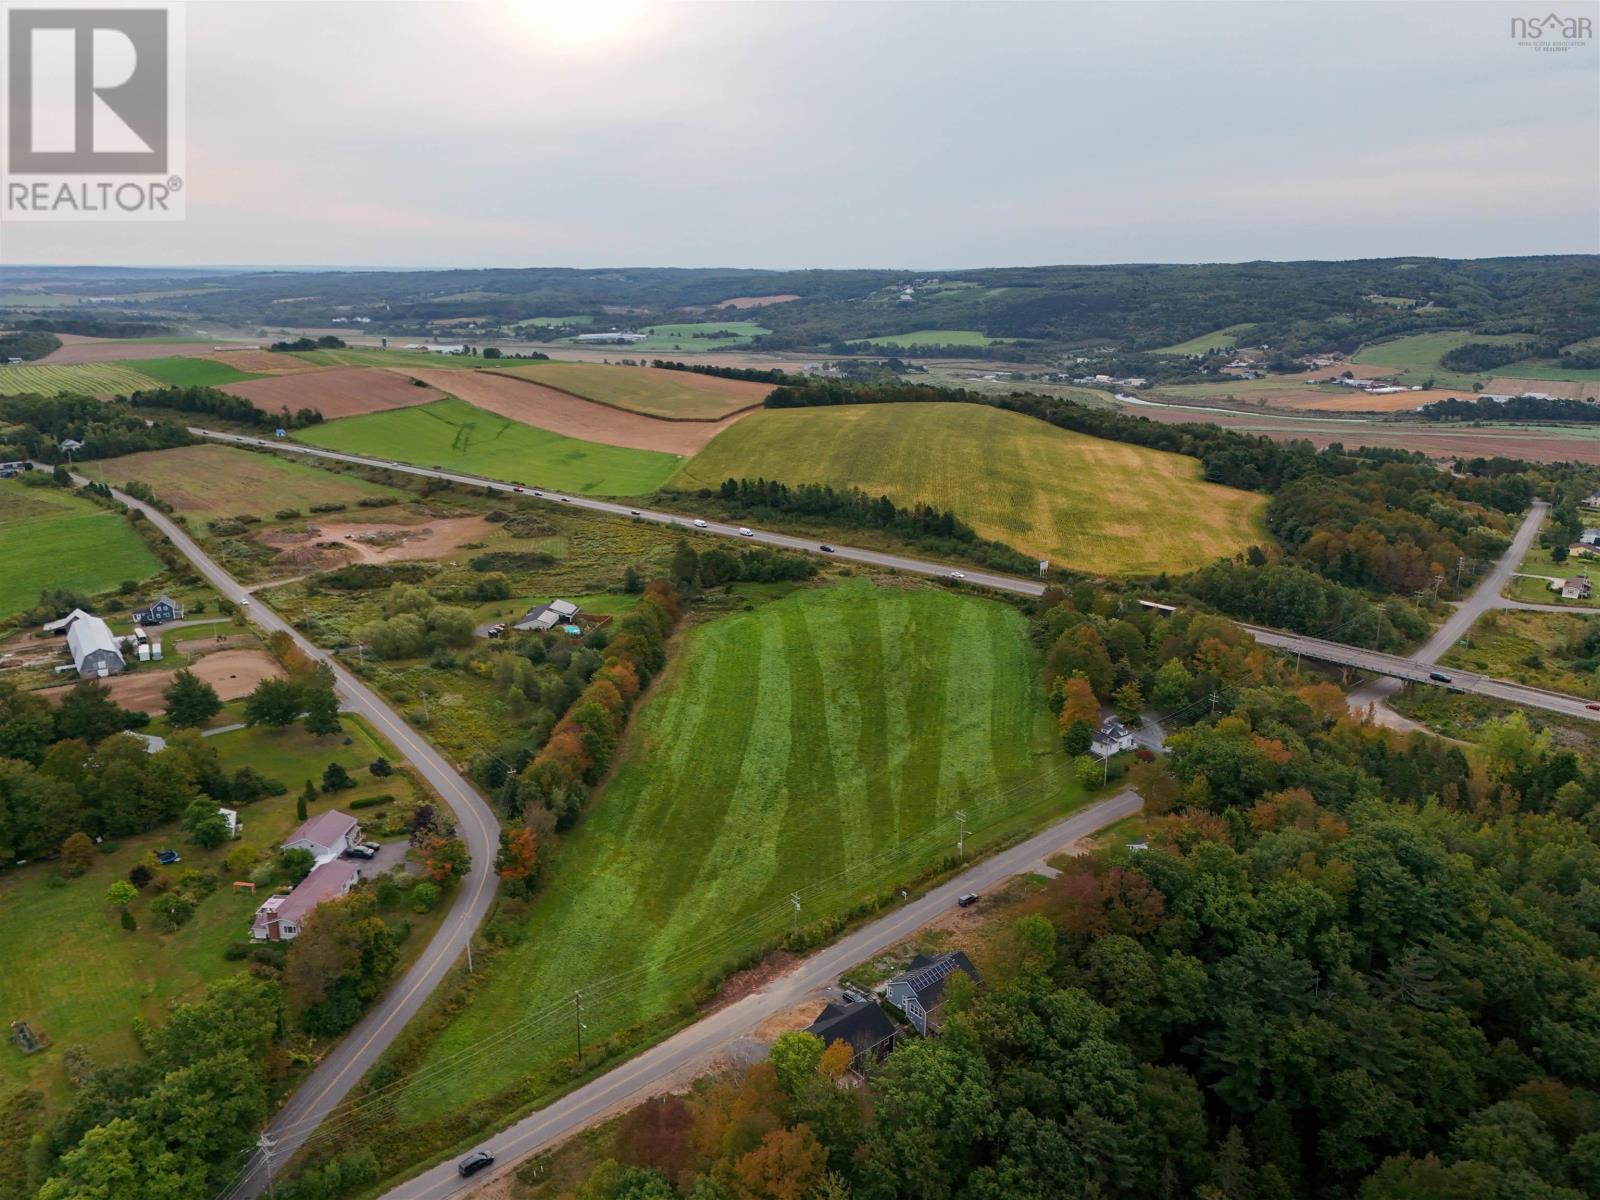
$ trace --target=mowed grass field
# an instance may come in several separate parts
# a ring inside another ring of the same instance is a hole
[[[917,346],[964,346],[983,347],[1001,344],[1006,344],[1006,340],[989,337],[976,330],[928,329],[899,334],[852,340],[850,344],[889,348],[895,347],[906,348]]]
[[[772,391],[771,385],[658,368],[570,362],[547,362],[495,368],[494,372],[540,383],[603,404],[650,416],[683,420],[717,420],[743,408],[758,404]]]
[[[1484,376],[1447,370],[1440,364],[1441,357],[1449,351],[1470,342],[1501,344],[1532,340],[1530,335],[1498,335],[1476,334],[1459,329],[1414,335],[1364,346],[1351,358],[1355,362],[1397,368],[1402,383],[1422,383],[1429,376],[1444,386],[1470,386],[1471,382]],[[1493,374],[1512,375],[1518,373],[1507,366],[1501,366]]]
[[[91,595],[112,589],[125,580],[141,581],[159,572],[161,564],[122,516],[57,488],[30,488],[14,480],[0,480],[0,560],[6,567],[0,574],[0,621],[36,604],[40,591],[46,587],[74,589]]]
[[[70,394],[96,395],[128,393],[160,386],[156,378],[121,363],[105,363],[0,365],[0,395],[38,394],[48,396]]]
[[[148,484],[159,498],[173,505],[180,513],[204,520],[247,513],[268,520],[280,509],[295,508],[306,514],[311,505],[327,503],[354,503],[366,497],[403,495],[399,490],[283,458],[217,444],[202,444],[165,450],[142,452],[92,464],[91,473],[116,487],[131,480]]]
[[[683,490],[715,487],[729,477],[763,477],[791,484],[826,483],[950,509],[980,533],[1072,569],[1105,574],[1146,574],[1195,568],[1261,540],[1265,497],[1202,481],[1198,460],[1062,430],[1027,416],[969,403],[867,405],[764,411],[750,415],[721,433],[674,477],[669,486]]]
[[[35,864],[0,875],[0,919],[8,962],[29,967],[0,971],[0,1015],[25,1020],[52,1043],[43,1053],[25,1057],[7,1040],[0,1052],[0,1093],[10,1084],[38,1087],[57,1100],[68,1093],[60,1056],[67,1046],[82,1044],[99,1067],[133,1059],[139,1055],[132,1028],[136,1017],[158,1022],[171,1001],[247,965],[226,961],[222,952],[229,943],[247,940],[250,918],[265,895],[235,894],[222,860],[237,841],[209,851],[188,843],[175,827],[120,839],[116,852],[96,856],[87,874],[60,886],[55,863]],[[306,778],[317,779],[328,762],[339,761],[359,783],[357,789],[319,798],[311,816],[363,795],[398,789],[372,778],[364,768],[377,757],[395,755],[358,719],[342,713],[343,734],[316,737],[298,728],[238,730],[206,739],[228,772],[247,764],[287,785],[288,792],[239,809],[244,843],[267,849],[296,827],[295,801]],[[177,848],[183,863],[163,870],[172,875],[193,867],[217,872],[221,886],[197,906],[193,919],[174,933],[162,933],[148,908],[156,890],[148,889],[130,906],[141,927],[125,932],[105,894],[147,851]]]
[[[470,1001],[433,1042],[420,1071],[480,1044],[524,1014],[567,1001],[568,1017],[529,1047],[476,1057],[472,1068],[406,1098],[412,1121],[458,1111],[571,1053],[570,996],[584,988],[585,1044],[671,1012],[689,992],[785,932],[788,917],[763,918],[795,891],[805,892],[802,922],[816,922],[910,879],[951,852],[956,809],[968,812],[968,853],[989,839],[1062,813],[1082,798],[1052,731],[1023,617],[1008,605],[931,587],[887,588],[856,582],[812,589],[694,628],[676,648],[666,675],[638,713],[612,780],[560,846],[520,943],[504,951]],[[608,990],[595,984],[634,971],[631,983]]]
[[[1202,354],[1209,350],[1235,347],[1239,339],[1251,331],[1255,326],[1249,323],[1230,326],[1177,343],[1157,349],[1152,353],[1176,355],[1187,355]]]
[[[577,440],[505,418],[451,397],[427,405],[343,419],[300,430],[295,436],[301,441],[335,450],[460,471],[554,489],[587,494],[625,496],[644,494],[658,489],[682,462],[680,456]]]

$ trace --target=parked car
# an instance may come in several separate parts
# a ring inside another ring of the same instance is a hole
[[[1444,673],[1435,671],[1429,673],[1428,678],[1432,681],[1443,683],[1449,683],[1453,682],[1452,677]]]
[[[692,524],[698,528],[707,528],[707,522],[703,519],[695,519]]]
[[[501,637],[504,634],[506,627],[505,623],[497,623],[490,626],[486,631],[487,637],[492,639]]]
[[[827,553],[834,553],[834,549],[831,545],[824,543],[819,545],[819,551]]]
[[[977,893],[968,892],[961,895],[957,901],[958,906],[963,908],[972,906],[978,902],[980,898]]]
[[[341,855],[342,858],[369,860],[375,857],[382,847],[376,843],[362,843],[347,848]]]
[[[472,1153],[467,1156],[458,1163],[458,1169],[461,1176],[466,1177],[490,1166],[496,1161],[493,1152],[479,1150]]]
[[[750,537],[753,536],[753,532],[750,528],[741,526],[738,531],[740,536]]]

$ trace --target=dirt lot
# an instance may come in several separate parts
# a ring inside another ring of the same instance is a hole
[[[408,559],[447,560],[465,544],[483,541],[498,528],[479,517],[441,518],[416,525],[345,522],[319,522],[299,532],[276,530],[264,532],[259,539],[263,544],[280,549],[280,558],[291,565],[317,568],[337,562],[383,563]]]
[[[273,411],[284,405],[295,411],[304,407],[317,409],[329,420],[427,403],[442,398],[444,393],[428,386],[416,386],[403,376],[388,370],[365,367],[338,367],[226,385],[222,390],[246,399],[263,410]],[[249,369],[229,355],[222,359],[242,369]]]
[[[280,665],[266,652],[258,649],[233,649],[206,655],[190,665],[189,669],[203,681],[212,685],[224,702],[244,697],[263,679],[281,677],[284,673]],[[124,708],[156,714],[165,712],[162,691],[170,684],[176,670],[147,670],[107,678],[104,682],[113,699]],[[73,684],[41,690],[52,703],[57,703]]]
[[[739,413],[719,421],[668,421],[599,404],[526,380],[474,371],[421,369],[404,372],[447,391],[466,402],[511,419],[574,438],[611,445],[691,456],[730,424],[748,413]],[[705,377],[704,382],[749,385],[739,381]]]

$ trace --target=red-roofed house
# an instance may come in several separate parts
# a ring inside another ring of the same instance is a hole
[[[251,935],[254,940],[291,940],[301,932],[308,916],[321,903],[347,895],[360,879],[359,867],[353,862],[335,859],[314,868],[290,894],[270,896],[258,909],[255,915]]]
[[[331,810],[309,819],[291,834],[282,844],[284,849],[305,849],[311,852],[319,864],[338,858],[343,851],[361,842],[361,832],[358,820],[336,810]]]

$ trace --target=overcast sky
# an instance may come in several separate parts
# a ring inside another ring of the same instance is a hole
[[[183,224],[7,225],[0,233],[0,262],[430,266],[626,265],[941,268],[1051,263],[1339,258],[1416,254],[1468,257],[1600,251],[1600,38],[1561,54],[1517,46],[1510,18],[1548,13],[1550,3],[694,3],[268,3],[210,1],[187,6],[188,218]],[[1556,9],[1600,23],[1600,4],[1559,0]]]

